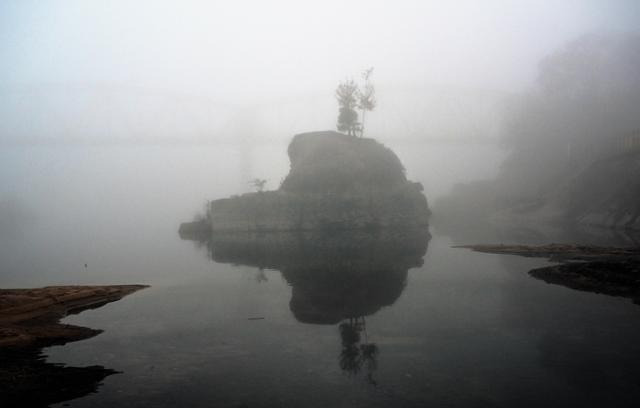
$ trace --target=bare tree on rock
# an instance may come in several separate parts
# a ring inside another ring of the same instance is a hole
[[[365,115],[366,111],[371,111],[376,107],[375,90],[373,85],[370,80],[374,68],[372,66],[371,68],[364,70],[362,74],[362,77],[365,81],[363,89],[359,94],[358,106],[361,110],[362,114],[362,122],[360,128],[360,136],[364,137]]]

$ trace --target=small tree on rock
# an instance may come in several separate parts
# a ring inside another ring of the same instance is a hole
[[[336,99],[338,100],[339,108],[339,114],[337,124],[337,129],[350,135],[356,135],[357,130],[359,129],[358,116],[356,109],[358,106],[360,92],[357,85],[352,79],[341,82],[336,90]]]
[[[341,82],[336,90],[336,99],[338,100],[339,110],[337,125],[338,130],[354,136],[359,132],[362,138],[364,134],[364,120],[366,111],[371,111],[376,107],[375,89],[370,80],[373,71],[373,67],[363,71],[362,76],[364,82],[362,91],[358,86],[357,83],[350,79]],[[358,114],[356,109],[360,109],[362,113],[362,123],[358,123]]]
[[[263,192],[265,186],[268,180],[256,178],[249,182],[256,190],[258,192]]]

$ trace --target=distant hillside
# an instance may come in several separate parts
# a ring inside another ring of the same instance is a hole
[[[452,222],[492,218],[499,218],[508,223],[540,223],[544,222],[586,224],[627,228],[639,228],[640,176],[638,157],[640,148],[640,77],[637,70],[640,65],[640,36],[636,33],[592,33],[578,38],[545,58],[540,64],[538,78],[533,88],[511,102],[505,116],[503,142],[509,152],[495,180],[477,182],[455,188],[450,196],[436,204],[436,220],[439,213]]]
[[[547,194],[529,197],[514,195],[508,185],[504,185],[500,179],[479,181],[456,186],[448,196],[436,201],[434,208],[436,219],[446,224],[461,224],[486,223],[518,225],[532,227],[545,224],[584,226],[592,226],[640,230],[640,151],[633,151],[605,158],[592,163],[568,181],[559,185]]]

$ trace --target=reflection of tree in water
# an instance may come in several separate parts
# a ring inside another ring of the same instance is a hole
[[[342,342],[342,349],[340,355],[340,368],[348,374],[354,376],[358,375],[363,368],[366,373],[366,377],[368,382],[373,385],[377,384],[373,377],[373,374],[377,368],[377,358],[379,350],[376,344],[368,342],[365,317],[348,318],[339,325],[339,329]],[[361,333],[365,334],[363,343]]]
[[[217,262],[254,266],[260,269],[277,269],[293,290],[289,306],[295,318],[301,323],[338,325],[342,342],[340,366],[347,373],[355,375],[364,371],[369,382],[375,384],[373,374],[376,369],[379,350],[377,345],[368,341],[364,317],[374,314],[383,307],[393,305],[405,288],[409,269],[422,265],[430,237],[427,230],[414,229],[381,231],[373,233],[361,232],[307,233],[274,233],[266,234],[244,233],[212,235],[206,238],[210,257]]]

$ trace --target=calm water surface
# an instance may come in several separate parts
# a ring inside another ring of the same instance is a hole
[[[97,364],[121,372],[106,378],[95,393],[64,403],[73,407],[206,407],[472,406],[636,406],[640,398],[640,308],[629,300],[576,291],[533,279],[526,271],[546,264],[544,260],[476,253],[450,247],[461,242],[478,242],[478,232],[467,237],[463,230],[450,237],[431,228],[431,238],[422,233],[316,236],[239,236],[202,242],[181,239],[176,232],[179,222],[190,218],[205,200],[246,191],[243,177],[256,175],[273,180],[271,187],[287,172],[287,160],[280,146],[253,151],[249,161],[235,148],[14,148],[1,150],[1,163],[0,181],[5,204],[0,233],[0,281],[3,287],[24,287],[57,284],[108,284],[145,283],[153,286],[112,304],[66,318],[64,322],[106,330],[95,338],[45,350],[49,362],[81,367]],[[439,155],[432,150],[403,158],[411,176],[433,189],[441,188],[420,158]],[[519,231],[509,242],[542,242],[568,240],[567,236],[547,236]],[[485,242],[497,242],[497,236],[487,231]]]

